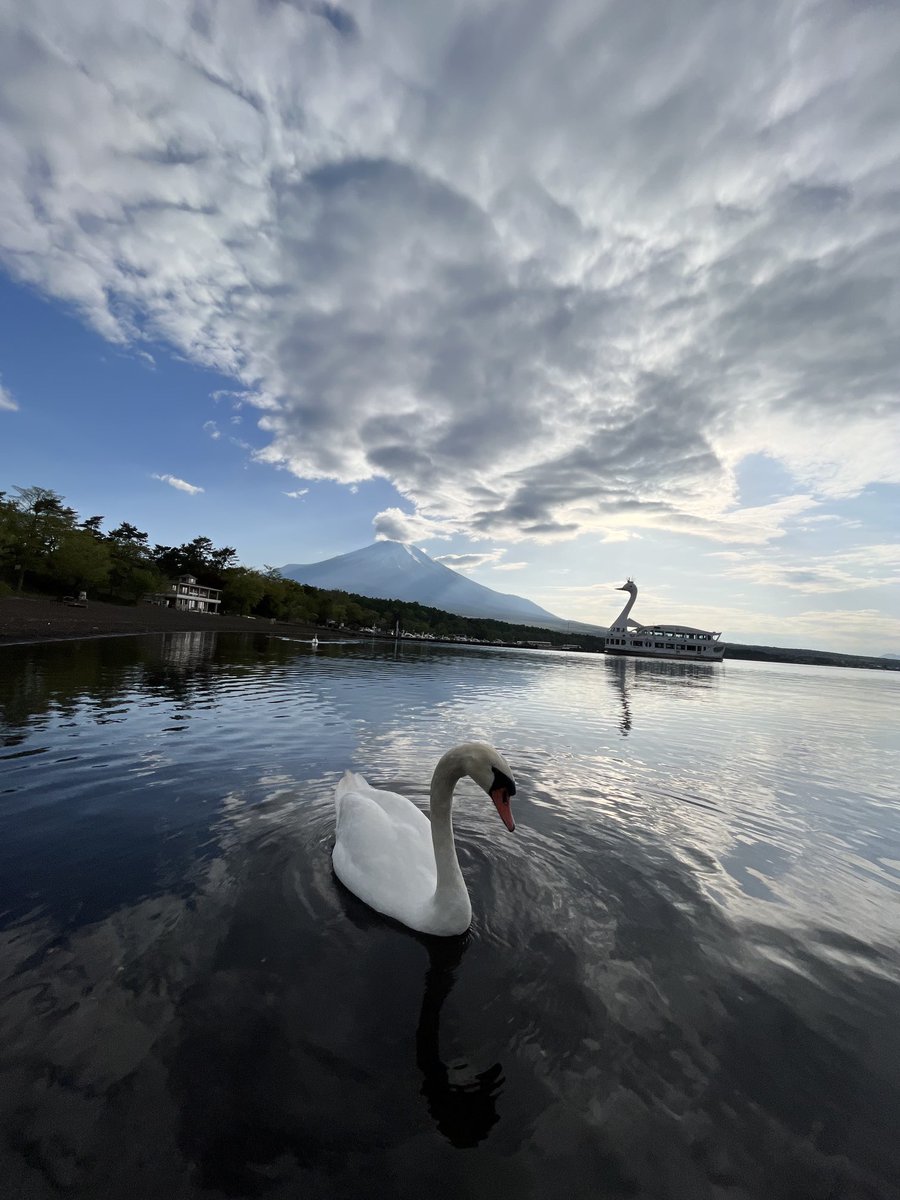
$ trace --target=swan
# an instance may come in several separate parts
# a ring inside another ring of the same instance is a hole
[[[335,790],[336,838],[331,861],[341,883],[372,908],[419,932],[441,936],[461,935],[469,928],[472,912],[469,896],[457,859],[451,813],[454,787],[461,777],[469,776],[491,797],[508,831],[516,829],[509,802],[516,790],[510,767],[495,749],[483,743],[461,743],[443,754],[434,771],[430,789],[431,820],[405,796],[372,787],[362,775],[346,771]]]

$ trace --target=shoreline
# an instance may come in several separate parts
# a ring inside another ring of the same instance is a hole
[[[31,595],[0,597],[0,647],[122,636],[136,636],[161,633],[203,632],[279,634],[323,642],[346,639],[349,631],[322,627],[308,622],[291,622],[259,617],[195,613],[146,605],[117,605],[100,601],[89,601],[87,608],[72,607],[59,600]],[[889,671],[900,670],[900,659],[791,648],[726,643],[725,660],[730,659]],[[389,635],[371,635],[381,640]]]
[[[148,634],[193,632],[270,633],[274,631],[310,639],[315,635],[322,642],[342,635],[335,631],[304,622],[290,622],[261,618],[194,613],[148,605],[127,606],[89,600],[87,608],[72,607],[59,600],[30,596],[8,596],[0,598],[0,647],[121,636],[139,636]]]

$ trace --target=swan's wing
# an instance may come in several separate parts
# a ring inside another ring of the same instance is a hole
[[[370,787],[362,777],[348,774],[339,783],[336,793],[337,819],[333,863],[339,879],[362,900],[378,911],[409,924],[419,910],[432,898],[436,885],[436,873],[430,823],[423,813],[405,797]]]
[[[408,798],[397,793],[373,787],[362,775],[347,771],[337,785],[335,794],[336,806],[339,812],[344,797],[348,795],[362,795],[386,812],[392,819],[415,826],[430,839],[430,823],[422,811]]]

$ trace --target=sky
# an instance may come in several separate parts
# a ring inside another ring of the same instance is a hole
[[[882,654],[900,648],[900,9],[881,0],[605,0],[362,0],[341,5],[309,0],[78,0],[0,0],[0,486],[50,486],[83,514],[133,522],[166,545],[206,534],[253,566],[317,561],[387,536],[410,542],[489,587],[526,596],[563,617],[607,625],[622,607],[616,587],[632,575],[641,590],[634,617],[721,629],[726,640]]]

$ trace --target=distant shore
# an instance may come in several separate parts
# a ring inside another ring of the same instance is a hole
[[[203,614],[165,608],[147,604],[131,606],[89,601],[87,608],[74,607],[50,598],[29,596],[0,597],[0,646],[82,638],[194,631],[280,634],[311,639],[314,635],[321,641],[345,639],[347,630],[321,628],[311,623],[274,621],[264,618]],[[762,661],[900,671],[900,660],[823,651],[727,644],[725,658]]]

